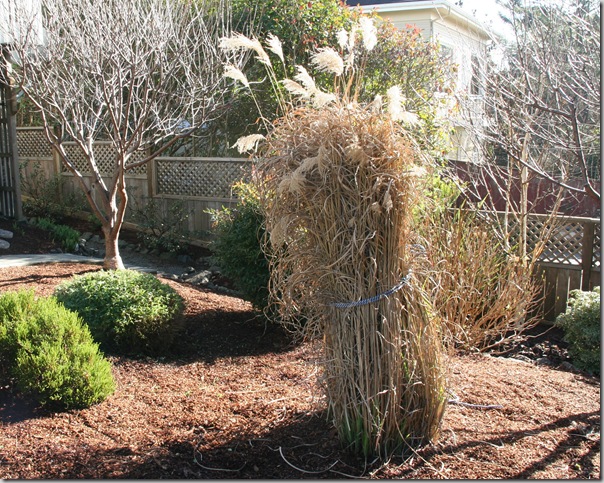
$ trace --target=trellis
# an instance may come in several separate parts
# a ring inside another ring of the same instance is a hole
[[[19,154],[21,158],[32,159],[47,159],[53,157],[53,153],[52,148],[45,136],[43,128],[19,128],[17,137],[18,143]],[[96,164],[101,174],[108,175],[112,173],[114,164],[116,160],[116,153],[110,141],[96,141],[93,146],[95,159]],[[68,158],[81,173],[89,174],[90,170],[84,153],[78,145],[74,142],[64,142],[63,145]],[[146,155],[146,151],[141,150],[133,152],[127,163],[132,163],[140,161],[144,159]],[[144,165],[128,171],[130,175],[146,175],[148,166]],[[61,172],[65,173],[68,172],[67,168],[61,164]]]
[[[229,201],[233,199],[232,186],[236,181],[249,178],[250,172],[250,163],[246,159],[232,158],[198,158],[162,157],[155,160],[154,177],[153,186],[155,187],[154,194],[160,196],[221,201]]]
[[[110,141],[96,141],[93,146],[95,162],[101,174],[105,175],[109,175],[113,173],[116,160],[116,152]],[[86,156],[79,146],[74,142],[63,143],[67,157],[81,173],[90,173]],[[143,160],[147,155],[146,150],[137,150],[130,155],[127,165]],[[146,175],[147,168],[146,164],[127,171],[131,175]],[[67,172],[67,169],[63,164],[63,170]]]
[[[34,158],[48,158],[52,157],[52,148],[45,136],[43,128],[39,127],[40,128],[17,128],[17,139],[19,154],[20,157],[29,159]]]
[[[592,218],[558,216],[552,221],[548,215],[529,214],[527,218],[527,251],[532,251],[538,242],[544,243],[543,250],[539,257],[539,262],[566,265],[584,265],[584,261],[594,267],[600,267],[600,221]],[[520,226],[516,223],[510,227],[512,244],[517,244],[520,239]],[[551,227],[552,233],[547,239],[542,240],[542,232]],[[588,245],[592,247],[585,252],[584,247]],[[549,227],[548,223],[554,225]],[[498,213],[502,217],[503,213]]]

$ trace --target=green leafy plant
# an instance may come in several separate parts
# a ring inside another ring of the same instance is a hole
[[[35,395],[41,404],[63,409],[78,408],[85,408],[102,401],[116,389],[110,363],[103,356],[89,331],[77,314],[67,309],[51,297],[35,298],[33,291],[21,291],[19,292],[8,292],[0,296],[0,346],[2,363],[6,365],[21,391]]]
[[[179,320],[184,308],[183,300],[173,288],[159,280],[151,274],[128,270],[104,271],[100,271],[77,276],[56,288],[55,295],[66,307],[77,312],[88,325],[95,340],[99,342],[104,349],[124,354],[135,354],[158,355],[169,350],[180,327]]]
[[[186,209],[185,201],[179,200],[170,200],[170,204],[165,213],[161,208],[159,202],[153,198],[149,198],[143,203],[133,198],[132,209],[132,220],[144,230],[138,234],[142,245],[151,250],[155,249],[177,254],[185,251],[188,245],[190,239],[183,227],[191,212]]]
[[[570,344],[569,353],[574,365],[593,374],[599,375],[601,357],[600,353],[601,341],[600,296],[600,287],[596,287],[591,291],[574,290],[570,292],[567,309],[565,313],[559,315],[556,320],[556,325],[562,328],[565,332],[564,340]]]
[[[57,223],[64,221],[67,217],[72,216],[74,212],[84,206],[83,196],[79,193],[66,194],[64,188],[64,180],[60,174],[47,175],[39,162],[34,162],[30,167],[22,162],[20,166],[21,189],[24,195],[23,209],[26,216],[32,218],[45,218]]]
[[[268,285],[270,277],[268,261],[263,251],[261,239],[265,236],[264,221],[257,190],[252,184],[240,182],[233,185],[233,191],[239,200],[235,208],[223,208],[219,210],[208,210],[212,216],[214,232],[216,238],[212,243],[212,250],[224,274],[231,279],[244,298],[249,301],[259,310],[264,310],[268,305]]]
[[[68,226],[57,224],[46,218],[40,218],[35,221],[34,224],[39,227],[50,232],[54,241],[59,242],[65,251],[74,251],[80,239],[80,233],[76,230]]]

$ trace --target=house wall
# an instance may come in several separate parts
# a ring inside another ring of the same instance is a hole
[[[389,7],[382,9],[378,8],[377,12],[382,18],[390,20],[397,28],[404,29],[410,26],[417,26],[426,40],[436,40],[450,52],[453,63],[457,65],[456,89],[458,93],[467,94],[477,116],[481,116],[481,96],[484,84],[484,70],[483,60],[486,56],[487,34],[484,30],[479,29],[467,19],[454,14],[449,8],[432,6],[425,8],[420,8],[396,10]],[[452,138],[453,149],[446,155],[450,160],[469,161],[475,161],[479,154],[474,148],[467,134],[460,124],[453,120],[455,128]],[[472,86],[474,81],[474,93]]]

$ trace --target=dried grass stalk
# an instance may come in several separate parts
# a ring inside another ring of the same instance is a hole
[[[494,227],[471,211],[450,210],[433,217],[425,234],[426,262],[422,275],[434,306],[442,318],[443,338],[446,348],[464,351],[471,351],[491,349],[508,341],[516,335],[533,326],[539,321],[537,308],[541,300],[539,296],[540,285],[533,275],[533,269],[517,257],[506,254],[496,235]]]
[[[445,406],[444,373],[438,321],[429,315],[420,291],[413,283],[373,304],[343,309],[329,306],[335,302],[353,302],[377,295],[395,286],[411,270],[413,259],[408,250],[410,216],[416,192],[414,175],[419,156],[402,127],[386,115],[368,107],[332,105],[321,110],[302,108],[290,112],[278,121],[265,143],[256,178],[264,207],[272,254],[271,293],[290,328],[308,337],[322,336],[324,343],[324,380],[332,417],[343,441],[356,451],[366,455],[387,456],[408,446],[416,447],[436,437]]]

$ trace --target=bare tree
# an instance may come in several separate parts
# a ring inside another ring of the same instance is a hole
[[[600,21],[599,6],[591,0],[571,0],[526,6],[522,0],[505,0],[506,15],[503,19],[512,27],[513,38],[508,41],[495,40],[496,50],[504,52],[503,60],[496,65],[492,62],[485,78],[484,95],[484,109],[477,114],[465,108],[464,118],[467,130],[474,138],[473,145],[479,147],[487,168],[494,165],[495,158],[502,155],[520,175],[519,183],[525,188],[529,177],[539,177],[564,192],[586,195],[599,203],[600,193],[594,179],[599,176],[600,156]],[[466,100],[462,99],[461,105],[476,106]],[[502,192],[509,187],[502,185]]]
[[[117,244],[128,200],[125,173],[152,160],[177,141],[218,116],[225,105],[225,97],[228,88],[223,79],[223,65],[228,62],[239,65],[243,58],[227,58],[219,48],[220,38],[230,34],[230,7],[222,0],[43,0],[42,18],[44,37],[42,46],[34,47],[32,36],[25,34],[12,47],[12,59],[15,63],[14,80],[40,112],[48,139],[68,170],[76,177],[94,213],[101,223],[106,245],[104,267],[108,269],[124,268]],[[114,148],[115,157],[108,173],[103,173],[97,161],[95,140],[109,140]],[[65,147],[65,141],[75,141],[86,160],[86,169],[80,168]],[[32,19],[18,14],[17,28],[26,33],[31,31]],[[140,151],[146,154],[135,159],[133,155]]]

